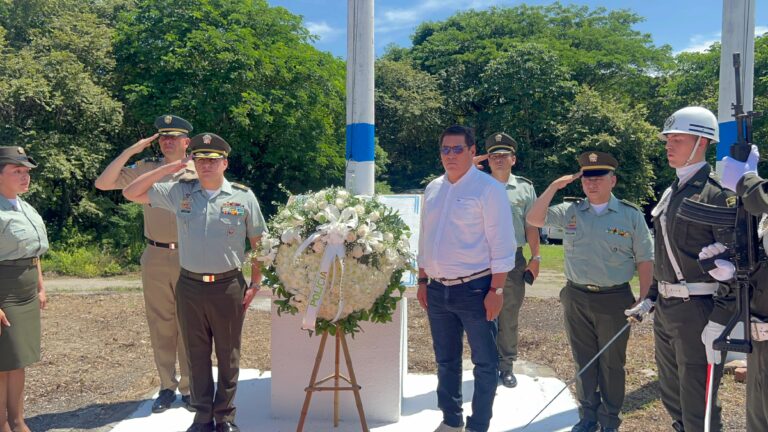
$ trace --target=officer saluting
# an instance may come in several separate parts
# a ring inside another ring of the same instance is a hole
[[[256,198],[249,188],[226,180],[224,176],[231,148],[220,136],[207,132],[191,139],[190,152],[195,164],[199,180],[157,183],[161,178],[185,168],[187,161],[181,161],[158,168],[138,178],[122,191],[127,199],[166,209],[174,213],[177,219],[181,272],[177,287],[177,307],[180,325],[190,364],[190,382],[192,405],[196,412],[194,423],[189,427],[188,432],[206,432],[213,431],[220,432],[240,431],[234,423],[235,412],[234,401],[239,371],[239,357],[242,327],[245,311],[258,290],[261,277],[259,262],[253,261],[251,285],[247,286],[241,270],[245,262],[244,248],[246,238],[250,241],[251,247],[255,249],[266,226]],[[212,345],[215,345],[219,376],[215,397],[210,357]]]
[[[184,406],[189,410],[189,376],[184,346],[181,340],[176,312],[175,289],[179,274],[176,221],[175,215],[165,209],[143,205],[144,229],[147,245],[141,258],[141,272],[146,314],[154,357],[160,380],[160,391],[151,411],[157,413],[167,410],[175,400],[177,387],[181,394]],[[126,149],[112,161],[95,182],[96,189],[104,190],[122,189],[141,175],[168,163],[173,163],[184,159],[189,142],[188,134],[192,129],[192,125],[181,117],[170,115],[163,115],[156,118],[154,125],[158,132],[150,137],[140,140]],[[130,159],[150,146],[157,138],[163,159],[152,157],[142,159],[130,166],[125,166]],[[186,168],[164,177],[162,181],[196,178],[193,164],[189,163]],[[176,377],[177,354],[181,378]]]
[[[617,181],[614,172],[618,165],[617,159],[607,153],[593,151],[578,156],[581,173],[562,177],[554,181],[534,203],[527,217],[528,224],[539,227],[547,223],[564,229],[565,274],[568,282],[560,294],[564,312],[565,325],[577,370],[581,370],[627,324],[623,310],[632,305],[635,300],[628,282],[637,268],[641,298],[647,294],[652,279],[653,259],[653,242],[641,211],[634,204],[617,199],[611,192]],[[624,332],[595,363],[576,379],[580,421],[572,428],[572,432],[596,432],[600,423],[600,432],[616,432],[621,422],[619,417],[625,393],[625,363],[629,332]],[[573,203],[564,203],[548,208],[555,193],[580,177],[586,199]]]

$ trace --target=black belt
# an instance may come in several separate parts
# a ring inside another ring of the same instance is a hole
[[[592,293],[601,292],[616,291],[630,287],[628,282],[621,284],[610,286],[602,286],[591,284],[579,284],[568,280],[567,285],[575,288],[582,291]]]
[[[33,257],[29,258],[23,258],[14,260],[10,260],[0,261],[0,266],[26,267],[36,266],[39,261],[39,257]]]
[[[199,273],[191,272],[183,268],[180,269],[180,274],[185,277],[198,281],[209,283],[223,280],[232,278],[238,275],[242,274],[241,269],[235,269],[222,273]]]
[[[157,242],[148,238],[147,239],[147,243],[152,246],[174,250],[178,248],[178,244],[174,242],[170,243],[165,243]]]

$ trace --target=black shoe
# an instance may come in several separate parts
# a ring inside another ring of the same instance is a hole
[[[172,403],[176,400],[176,396],[175,392],[169,389],[165,389],[160,391],[158,396],[154,402],[151,409],[153,413],[160,413],[165,411],[171,407]]]
[[[211,422],[205,423],[194,423],[188,428],[186,432],[215,432],[214,422],[212,420]]]
[[[571,430],[571,432],[597,432],[599,427],[597,422],[581,419]]]
[[[224,421],[226,422],[218,423],[217,422],[215,432],[240,432],[240,431],[239,427],[232,422]]]
[[[182,404],[185,409],[190,412],[195,412],[195,409],[192,407],[191,402],[191,396],[189,395],[182,395],[181,398]]]
[[[500,371],[500,375],[501,381],[504,386],[508,388],[513,388],[517,386],[517,382],[516,378],[512,372],[512,370],[508,370],[510,371]]]

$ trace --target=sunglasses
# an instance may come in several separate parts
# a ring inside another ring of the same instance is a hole
[[[462,154],[467,146],[463,145],[459,145],[457,146],[441,146],[440,152],[444,155],[448,155],[452,152],[454,155],[458,155]]]

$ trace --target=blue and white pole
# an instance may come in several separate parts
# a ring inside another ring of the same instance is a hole
[[[348,0],[347,63],[347,73],[346,90],[347,94],[346,117],[346,158],[347,162],[345,187],[355,195],[374,195],[374,44],[374,0]]]
[[[732,115],[732,103],[735,103],[735,81],[732,54],[736,52],[741,52],[741,79],[743,95],[743,107],[745,112],[751,111],[753,107],[754,49],[755,15],[755,0],[723,0],[722,39],[719,79],[719,92],[718,119],[720,131],[720,141],[717,147],[717,171],[721,173],[721,161],[724,156],[728,156],[730,147],[736,140],[736,122]]]

